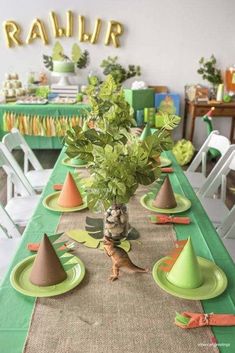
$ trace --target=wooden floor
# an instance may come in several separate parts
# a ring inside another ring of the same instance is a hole
[[[44,168],[53,168],[54,165],[59,155],[60,151],[61,150],[35,150],[34,152]],[[235,172],[231,172],[228,176],[227,191],[227,196],[226,203],[229,208],[231,208],[235,202]],[[0,167],[0,201],[4,206],[6,203],[6,176],[3,170]],[[15,157],[21,166],[23,165],[23,154],[20,150],[15,152]],[[209,162],[208,165],[208,173],[213,167],[215,163],[216,162]],[[234,190],[231,189],[233,188]]]

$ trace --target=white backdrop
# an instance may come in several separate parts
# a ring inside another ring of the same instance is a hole
[[[88,49],[91,59],[89,68],[82,71],[78,79],[79,83],[84,83],[87,73],[91,70],[97,70],[101,72],[99,65],[104,57],[118,55],[122,64],[139,64],[142,69],[142,79],[149,84],[163,84],[168,86],[172,92],[180,92],[182,96],[185,83],[198,83],[202,82],[197,72],[199,58],[203,56],[208,57],[213,53],[217,57],[219,65],[223,68],[235,63],[235,47],[234,43],[235,23],[234,19],[235,7],[235,0],[207,0],[203,1],[193,0],[128,0],[82,0],[78,1],[72,0],[41,0],[36,2],[31,0],[0,0],[0,22],[12,19],[19,23],[23,29],[22,38],[26,38],[33,19],[37,17],[44,21],[47,25],[50,39],[50,46],[44,46],[39,39],[32,44],[12,49],[7,48],[2,30],[0,30],[0,80],[4,80],[4,73],[10,71],[17,71],[25,82],[28,71],[38,71],[43,68],[42,59],[42,53],[50,54],[52,45],[56,41],[53,37],[49,16],[49,11],[53,10],[59,15],[61,22],[65,20],[65,10],[71,10],[77,15],[84,15],[88,20],[87,24],[92,31],[96,17],[100,18],[105,22],[101,32],[99,44],[92,45],[78,42],[78,37],[61,39],[62,44],[69,55],[72,43],[77,42],[84,49]],[[121,38],[121,47],[117,49],[111,46],[107,47],[103,44],[107,25],[107,20],[119,20],[124,26],[125,32]],[[223,119],[220,124],[217,119],[215,126],[227,135],[229,131],[229,119]],[[205,137],[204,127],[197,125],[195,144],[199,145]],[[181,136],[179,128],[177,136]]]

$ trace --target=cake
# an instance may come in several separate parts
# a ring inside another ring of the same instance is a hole
[[[53,72],[60,73],[74,73],[75,71],[75,66],[73,62],[71,61],[53,61]]]

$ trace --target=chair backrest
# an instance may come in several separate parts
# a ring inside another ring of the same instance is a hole
[[[235,170],[235,145],[231,145],[230,149],[227,152],[223,157],[224,158],[219,160],[218,165],[214,171],[213,169],[214,178],[211,178],[211,180],[207,181],[199,191],[197,194],[200,196],[205,197],[213,197],[213,196],[217,191],[220,186],[221,186],[221,198],[225,203],[226,195],[226,188],[227,184],[226,182],[228,173],[232,170]]]
[[[0,203],[0,237],[11,238],[20,237],[21,235],[17,227],[2,205]]]
[[[18,164],[4,144],[0,141],[0,165],[6,173],[7,175],[7,201],[9,201],[12,197],[16,195],[16,191],[22,196],[27,196],[34,195],[36,194],[34,190],[28,181]]]
[[[231,210],[230,210],[228,214],[217,229],[217,231],[220,236],[220,237],[225,238],[233,237],[232,234],[232,232],[235,236],[235,228],[234,230],[235,224],[235,204]]]
[[[194,159],[190,165],[187,170],[189,172],[194,172],[202,163],[202,172],[204,176],[206,176],[206,172],[207,154],[210,148],[214,148],[218,150],[221,154],[221,157],[225,154],[228,149],[230,145],[230,142],[228,138],[219,134],[218,130],[213,130],[207,138],[202,146]]]
[[[231,154],[235,151],[235,144],[231,144],[225,154],[222,156],[221,157],[215,166],[207,177],[205,182],[198,191],[197,194],[199,196],[203,196],[207,190],[213,182],[214,179],[219,175],[221,175],[221,171],[224,166],[227,162],[229,163],[230,158]],[[226,185],[223,186],[226,187]],[[225,191],[224,189],[223,193]],[[225,179],[224,182],[225,184]]]
[[[40,163],[30,147],[20,133],[18,129],[14,128],[13,128],[10,133],[6,134],[3,138],[2,141],[11,153],[13,149],[20,148],[23,150],[24,154],[24,174],[28,173],[29,167],[29,162],[30,162],[35,170],[41,170],[43,169]]]

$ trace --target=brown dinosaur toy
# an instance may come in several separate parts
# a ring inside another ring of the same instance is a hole
[[[112,274],[109,279],[112,281],[114,281],[118,279],[119,273],[120,268],[123,267],[127,269],[132,272],[137,272],[146,273],[150,270],[144,269],[137,266],[132,263],[126,251],[119,247],[117,247],[112,239],[106,236],[105,236],[103,241],[104,245],[104,249],[106,253],[112,260]]]

